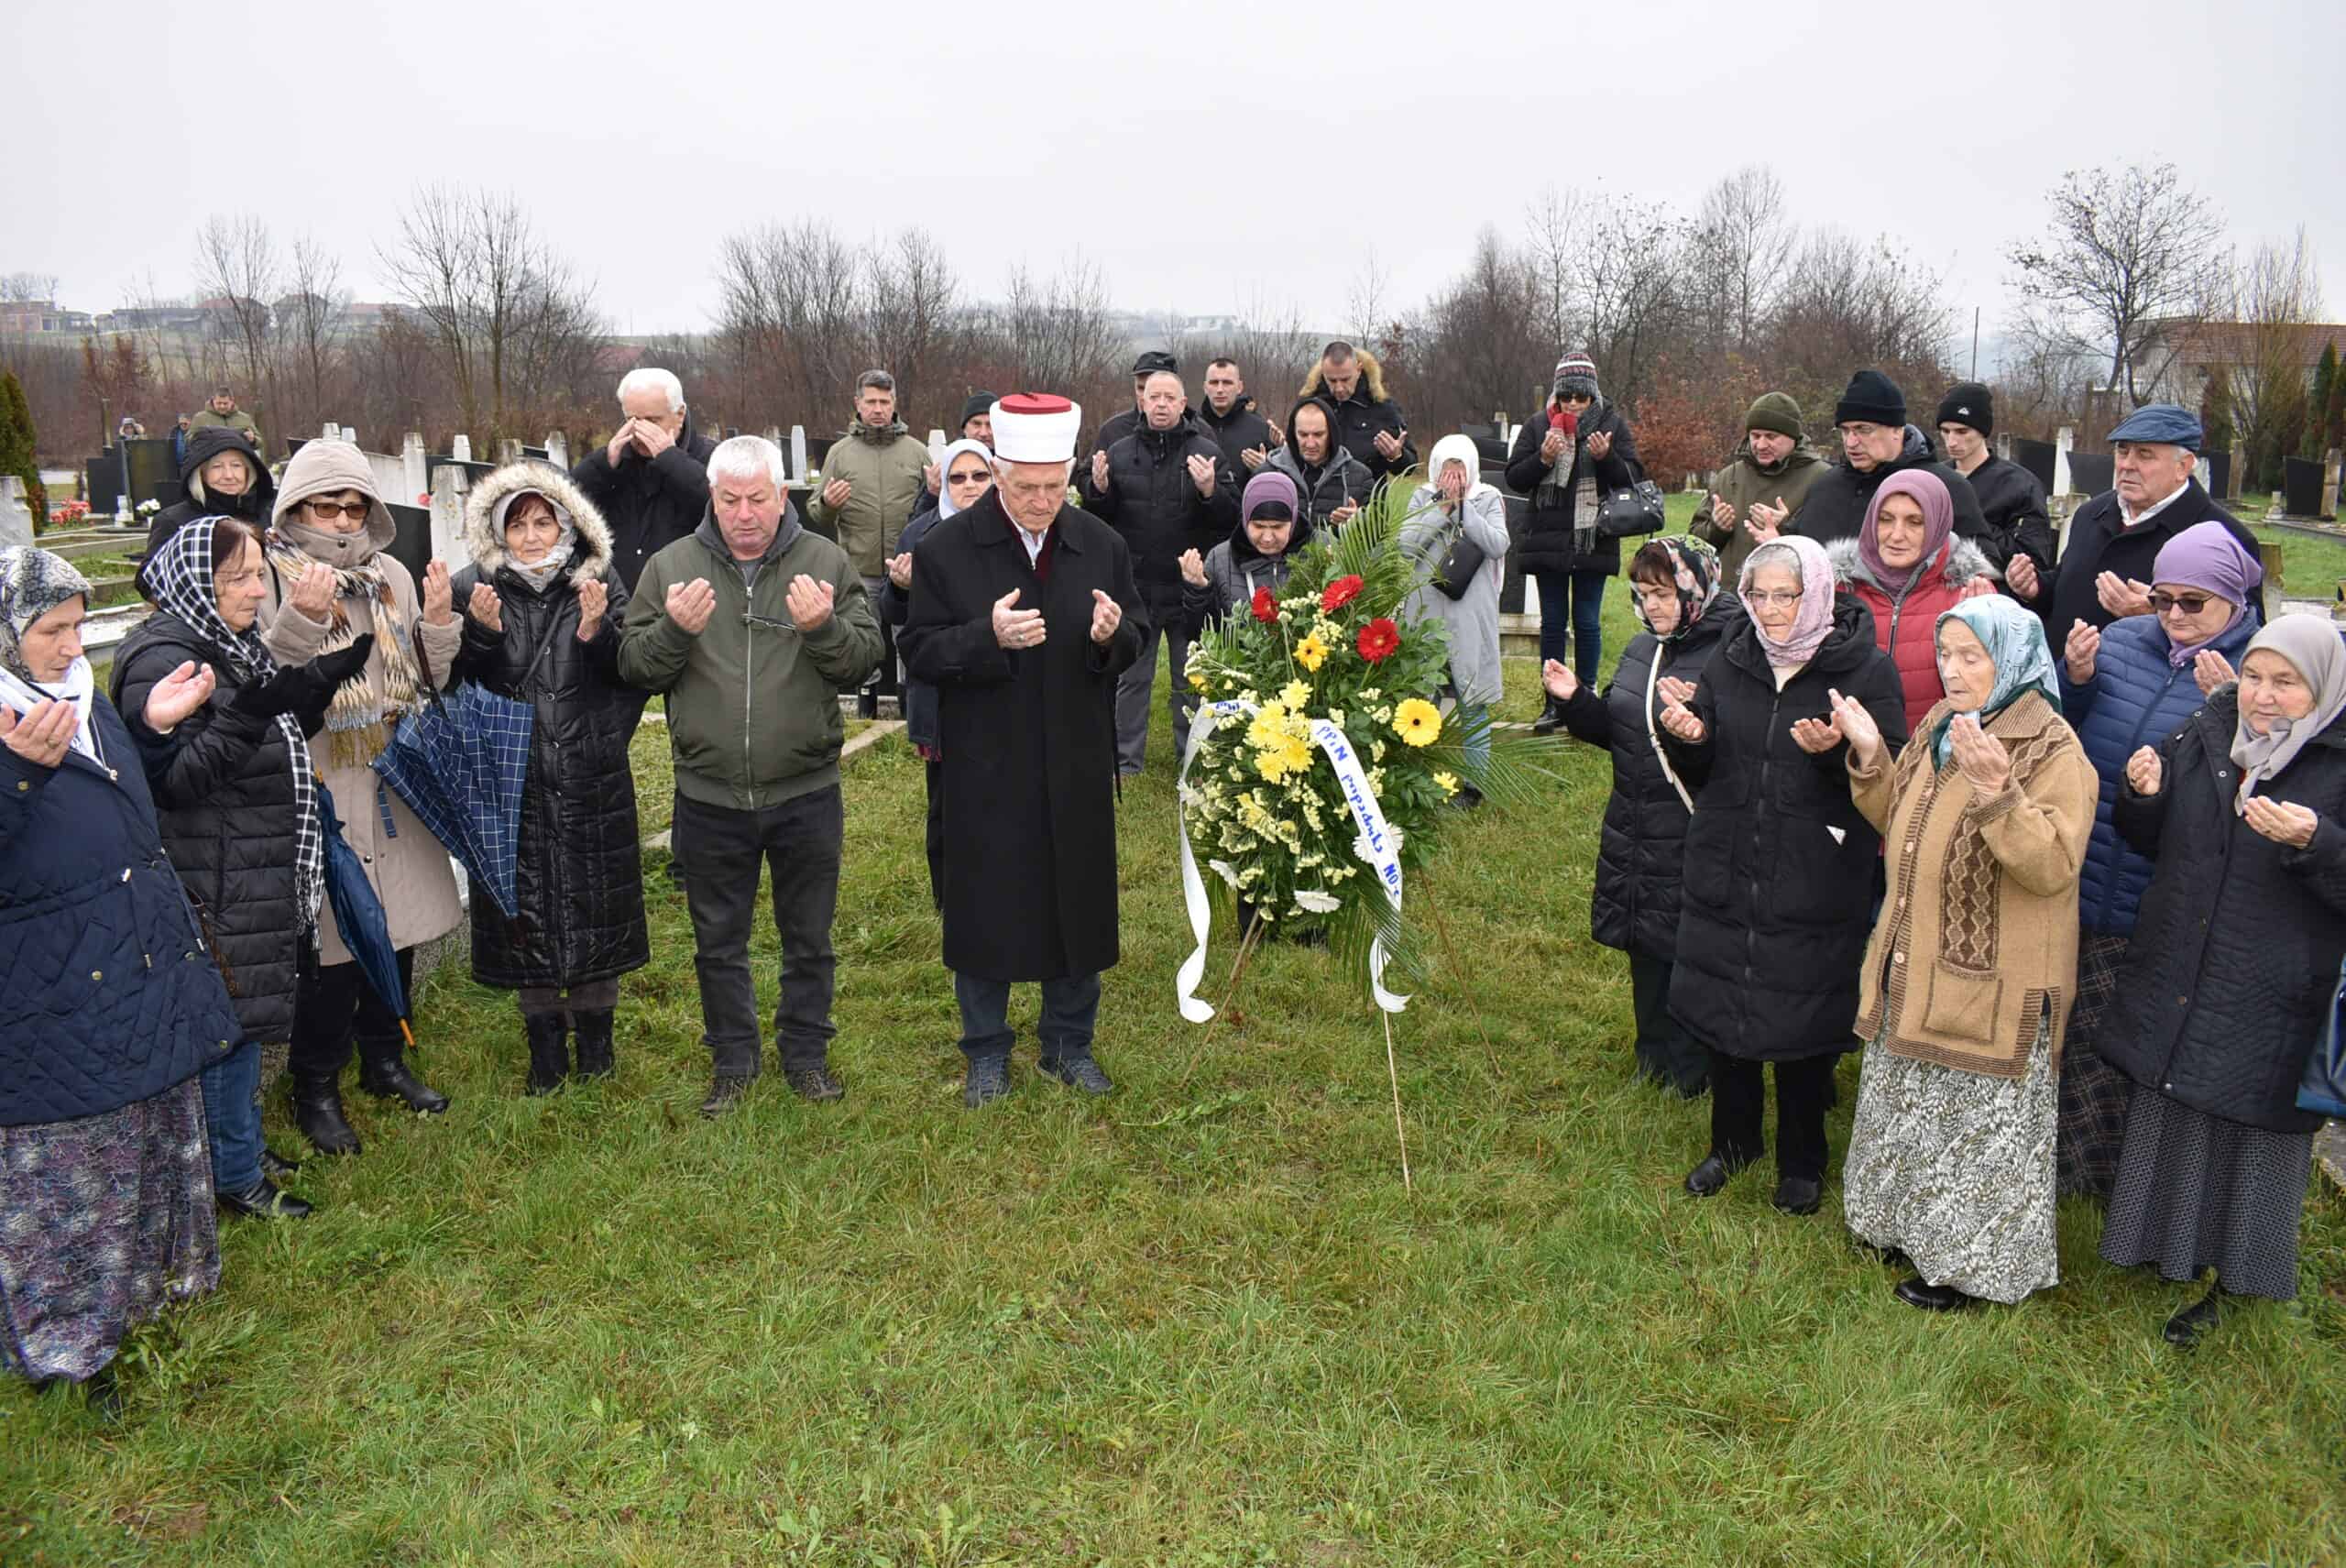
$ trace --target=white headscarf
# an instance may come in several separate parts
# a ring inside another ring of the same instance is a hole
[[[944,448],[937,461],[939,480],[938,509],[939,521],[948,519],[963,509],[955,504],[948,477],[958,455],[974,454],[986,462],[991,475],[993,454],[981,441],[966,438],[951,443]]]

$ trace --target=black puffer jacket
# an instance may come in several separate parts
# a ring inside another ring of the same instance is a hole
[[[1217,415],[1208,401],[1193,409],[1202,429],[1218,443],[1227,467],[1243,480],[1254,471],[1246,467],[1243,455],[1245,450],[1261,449],[1267,452],[1276,446],[1266,417],[1258,411],[1255,400],[1249,395],[1240,395],[1226,414]]]
[[[247,1039],[273,1042],[289,1038],[305,920],[297,905],[295,790],[286,734],[277,721],[233,710],[242,686],[220,648],[203,631],[160,609],[133,630],[115,653],[111,691],[118,711],[141,715],[152,687],[185,661],[212,666],[218,684],[210,700],[160,741],[136,718],[126,721],[139,739],[165,851],[201,916]]]
[[[1335,407],[1339,415],[1335,437],[1380,480],[1417,466],[1421,459],[1408,431],[1405,412],[1386,389],[1383,367],[1374,355],[1364,349],[1355,349],[1355,360],[1360,371],[1351,394],[1340,400],[1327,386],[1322,366],[1313,366],[1299,392],[1299,399],[1321,398]],[[1389,460],[1376,449],[1376,437],[1381,433],[1398,436],[1403,444],[1397,456]]]
[[[689,536],[698,526],[709,504],[707,464],[718,443],[696,431],[688,414],[671,447],[652,459],[630,449],[615,469],[608,459],[608,446],[598,447],[572,467],[570,478],[605,518],[609,531],[612,569],[619,583],[631,592],[647,560],[674,541]]]
[[[1600,569],[1617,576],[1621,566],[1620,540],[1599,537],[1589,553],[1575,551],[1573,519],[1568,503],[1543,504],[1550,465],[1541,459],[1540,448],[1550,427],[1544,411],[1519,428],[1505,470],[1508,488],[1530,499],[1518,535],[1518,558],[1525,572]],[[1599,400],[1578,420],[1578,447],[1564,497],[1574,494],[1583,477],[1594,472],[1600,501],[1606,494],[1631,486],[1646,476],[1629,426],[1609,401]],[[1602,433],[1612,436],[1606,457],[1594,460],[1587,452],[1588,437]]]
[[[1656,718],[1662,705],[1654,688],[1661,677],[1696,682],[1726,637],[1744,620],[1741,603],[1722,593],[1684,636],[1668,643],[1642,630],[1624,649],[1613,680],[1600,697],[1584,685],[1563,707],[1564,726],[1578,739],[1610,749],[1615,781],[1605,812],[1592,899],[1592,935],[1598,943],[1644,958],[1672,962],[1676,954],[1682,898],[1683,848],[1691,811],[1666,771],[1655,740],[1661,733]]]
[[[1831,689],[1858,700],[1873,717],[1893,755],[1907,736],[1903,699],[1895,666],[1877,647],[1871,617],[1854,598],[1839,597],[1832,629],[1815,656],[1779,691],[1754,624],[1748,619],[1731,631],[1706,667],[1691,707],[1708,728],[1705,745],[1666,741],[1673,763],[1696,795],[1683,856],[1683,900],[1669,1011],[1698,1038],[1731,1058],[1777,1061],[1854,1049],[1858,972],[1869,937],[1879,836],[1853,804],[1842,745],[1813,757],[1791,738],[1795,719],[1829,718]]]
[[[648,962],[636,800],[627,748],[642,696],[621,684],[616,671],[619,625],[630,596],[610,576],[612,545],[604,521],[579,490],[553,470],[517,464],[489,475],[473,488],[466,507],[466,536],[475,562],[455,576],[452,597],[466,620],[455,675],[534,705],[535,715],[518,850],[517,920],[509,922],[488,896],[470,900],[473,974],[480,983],[503,988],[570,986],[626,973]],[[541,493],[569,512],[578,533],[572,563],[541,592],[511,568],[503,533],[503,503],[528,489]],[[591,642],[579,642],[579,583],[600,576],[609,597],[600,630]],[[470,591],[488,581],[500,599],[501,636],[472,619]]]
[[[1314,532],[1310,515],[1298,518],[1292,526],[1288,548],[1277,557],[1267,557],[1255,548],[1243,522],[1233,528],[1229,538],[1204,554],[1202,562],[1208,580],[1204,587],[1184,583],[1183,612],[1189,624],[1196,628],[1222,622],[1234,604],[1251,599],[1256,587],[1283,588],[1300,552],[1310,543]]]
[[[1153,609],[1179,604],[1183,586],[1178,559],[1189,548],[1207,553],[1224,538],[1236,521],[1240,483],[1222,459],[1220,447],[1189,413],[1162,433],[1144,425],[1106,449],[1111,480],[1106,491],[1094,490],[1088,469],[1082,473],[1083,510],[1109,523],[1126,541],[1137,587]],[[1191,455],[1202,455],[1215,464],[1216,480],[1212,498],[1200,495],[1186,464]]]
[[[1954,532],[1964,538],[1979,539],[1986,528],[1978,497],[1968,480],[1948,464],[1935,460],[1927,439],[1917,426],[1905,426],[1905,445],[1898,456],[1862,474],[1842,460],[1834,462],[1811,488],[1783,529],[1785,532],[1806,536],[1823,543],[1858,535],[1873,495],[1891,475],[1911,469],[1923,469],[1938,476],[1948,490],[1954,511]]]
[[[2044,493],[2034,476],[2016,463],[1991,455],[1967,477],[1981,510],[1984,530],[1978,543],[2001,580],[2004,576],[2012,555],[2023,553],[2032,558],[2040,579],[2049,579],[2056,550]]]
[[[192,431],[186,441],[180,476],[184,499],[160,510],[151,522],[147,554],[150,559],[179,529],[200,516],[227,516],[263,531],[270,522],[277,487],[258,448],[242,430],[229,426],[204,426]],[[237,496],[205,494],[200,477],[203,466],[213,458],[231,450],[244,456],[255,478],[245,493]],[[148,592],[143,572],[139,575],[141,592]]]
[[[2148,799],[2121,787],[2112,812],[2120,834],[2156,865],[2139,912],[2111,1013],[2096,1031],[2095,1049],[2132,1079],[2205,1114],[2275,1132],[2309,1133],[2321,1119],[2295,1106],[2296,1090],[2346,954],[2346,720],[2334,721],[2258,793],[2313,809],[2320,819],[2311,844],[2300,851],[2272,841],[2252,828],[2234,808],[2240,772],[2229,756],[2238,715],[2236,686],[2220,688],[2160,745],[2163,790]]]

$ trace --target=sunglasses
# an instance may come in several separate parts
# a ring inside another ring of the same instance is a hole
[[[958,485],[977,484],[985,481],[989,476],[986,470],[981,469],[974,472],[958,472],[948,475],[948,482]]]
[[[2198,615],[2211,601],[2212,596],[2202,594],[2184,594],[2180,595],[2154,592],[2149,598],[2154,614],[2162,616],[2178,609],[2187,615]]]
[[[327,500],[309,499],[303,503],[311,515],[322,521],[331,521],[338,515],[353,521],[365,521],[371,509],[371,502],[343,503]]]

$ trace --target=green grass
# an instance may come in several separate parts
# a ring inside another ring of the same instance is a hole
[[[1440,907],[1466,969],[1423,986],[1394,1033],[1418,1190],[1402,1191],[1378,1018],[1315,950],[1267,948],[1212,1043],[1173,1012],[1172,970],[1189,944],[1177,890],[1171,774],[1161,716],[1148,773],[1122,794],[1123,964],[1108,976],[1099,1047],[1121,1091],[1095,1105],[1036,1080],[1025,1045],[1012,1100],[975,1116],[959,1109],[955,1018],[921,865],[922,769],[897,738],[850,767],[835,1062],[851,1087],[844,1105],[803,1107],[770,1076],[736,1116],[705,1124],[692,1113],[706,1080],[682,895],[649,867],[656,963],[627,982],[615,1083],[527,1101],[511,1001],[451,975],[422,998],[420,1066],[456,1101],[444,1119],[406,1118],[353,1093],[362,1158],[305,1164],[298,1188],[325,1206],[305,1225],[227,1227],[224,1289],[139,1336],[123,1429],[100,1429],[68,1395],[0,1391],[0,1562],[49,1563],[894,1564],[1943,1563],[2327,1563],[2346,1555],[2339,1437],[2346,1426],[2346,1204],[2326,1190],[2310,1205],[2300,1303],[2248,1307],[2193,1354],[2157,1341],[2180,1290],[2099,1263],[2095,1211],[2063,1209],[2061,1286],[2021,1306],[1933,1318],[1893,1302],[1894,1273],[1857,1255],[1835,1216],[1781,1217],[1760,1171],[1704,1203],[1676,1189],[1705,1146],[1707,1113],[1630,1082],[1626,968],[1587,938],[1587,891],[1608,768],[1577,747],[1541,808],[1464,817],[1411,908]],[[1508,711],[1533,709],[1528,661],[1513,662]],[[1832,1130],[1844,1146],[1858,1073],[1850,1060]],[[1232,950],[1218,938],[1207,992],[1220,996]],[[769,933],[754,949],[769,1000],[776,953]],[[645,767],[647,827],[665,813]]]

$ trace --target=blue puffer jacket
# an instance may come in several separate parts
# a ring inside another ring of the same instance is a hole
[[[148,1099],[184,1080],[244,1035],[222,981],[202,941],[192,910],[163,850],[145,775],[124,723],[103,695],[93,697],[91,721],[108,768],[73,752],[55,769],[38,767],[0,746],[0,1125],[22,1125],[87,1117]]]
[[[2111,815],[2129,757],[2143,745],[2156,749],[2204,700],[2190,665],[2176,669],[2167,659],[2169,641],[2154,616],[2117,620],[2103,630],[2094,680],[2083,687],[2071,684],[2065,662],[2060,663],[2064,715],[2077,734],[2100,780],[2095,821],[2080,878],[2080,927],[2088,933],[2114,937],[2132,936],[2141,898],[2151,882],[2153,863],[2129,847],[2116,831]],[[2259,628],[2247,617],[2211,645],[2237,669],[2246,645]]]

